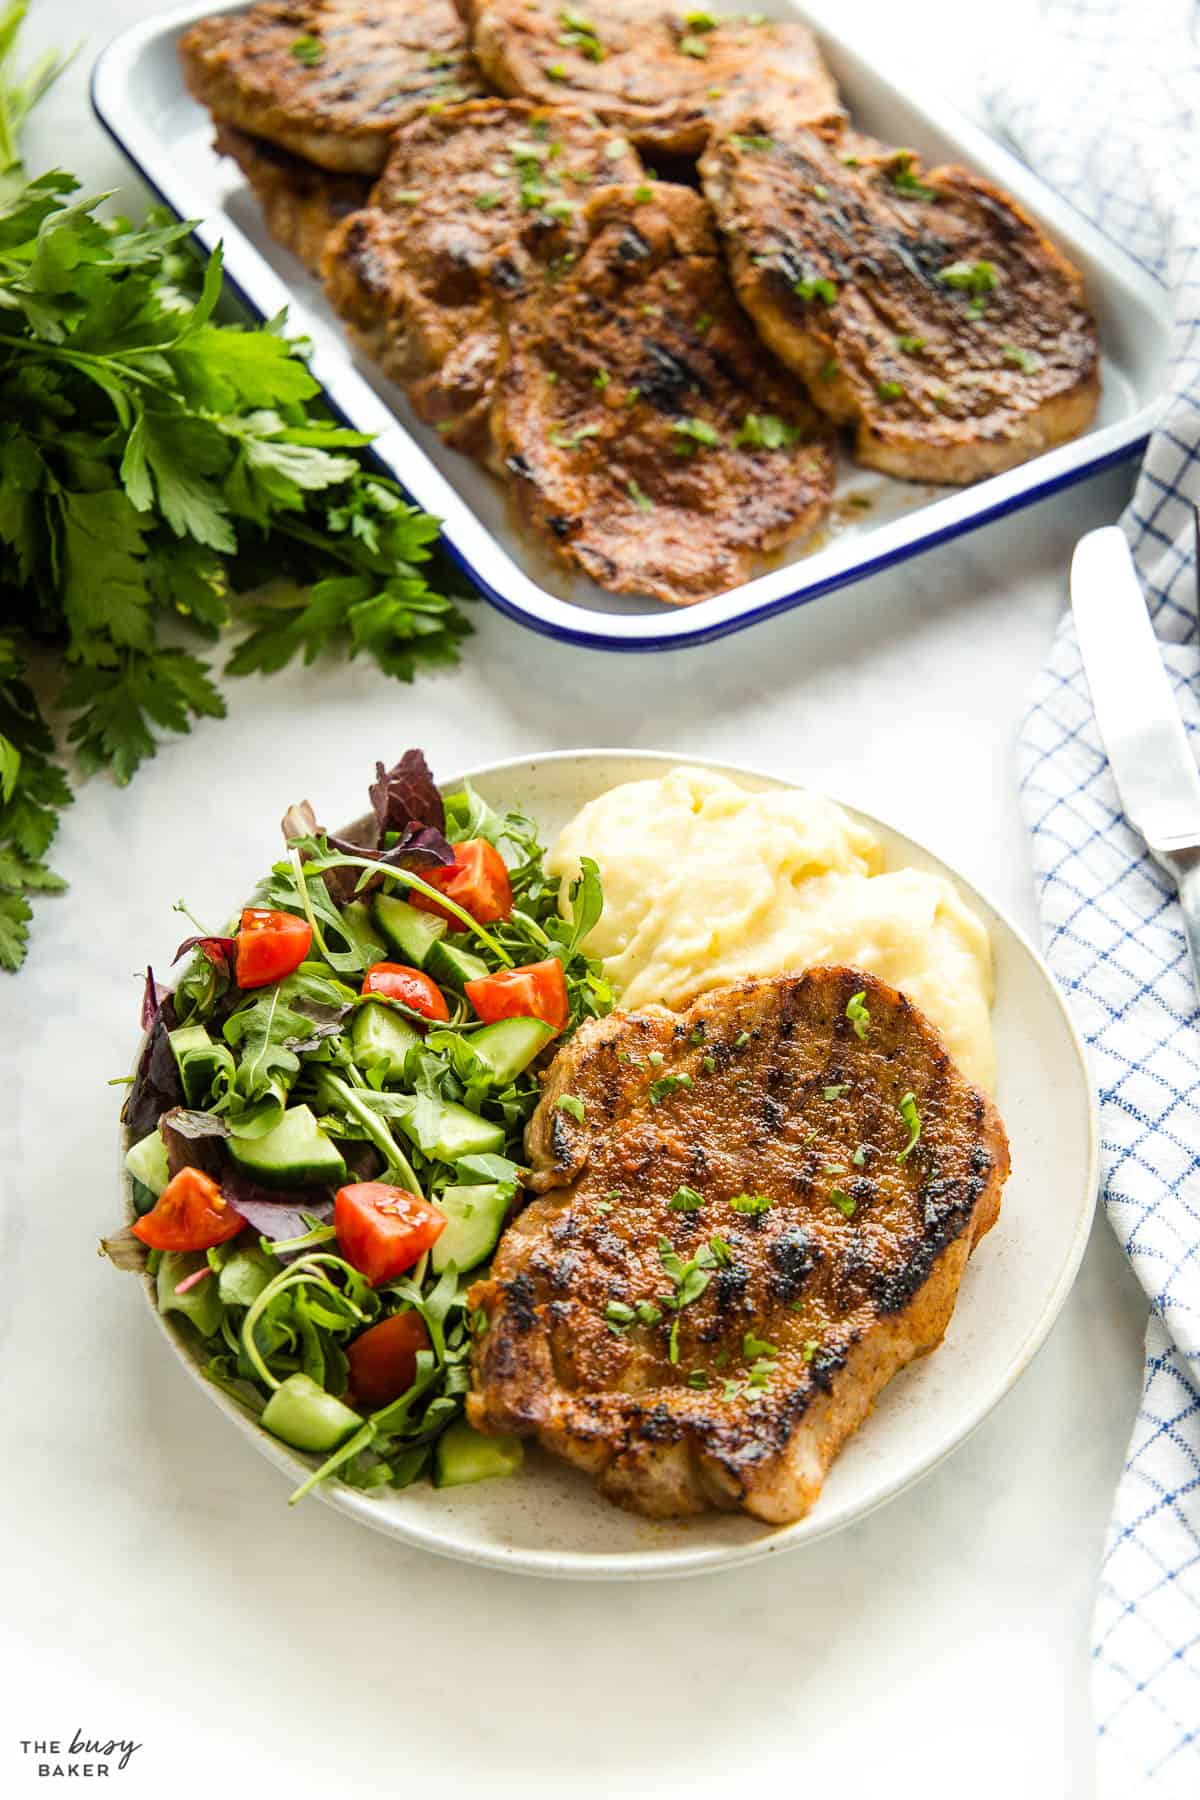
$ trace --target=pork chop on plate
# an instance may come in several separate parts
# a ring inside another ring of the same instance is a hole
[[[681,1014],[654,1008],[586,1023],[554,1060],[526,1138],[536,1196],[502,1237],[488,1278],[474,1285],[469,1302],[487,1318],[476,1338],[468,1416],[477,1429],[535,1436],[549,1451],[589,1471],[610,1500],[654,1518],[738,1507],[771,1524],[799,1520],[816,1501],[829,1465],[895,1373],[942,1342],[970,1251],[995,1222],[1010,1160],[1004,1128],[991,1102],[962,1078],[932,1026],[900,993],[861,971],[830,967],[711,991]]]
[[[263,139],[254,138],[232,126],[219,124],[214,137],[214,149],[236,162],[260,206],[270,235],[299,258],[310,271],[318,274],[326,239],[341,219],[365,205],[371,188],[369,178],[324,170]]]
[[[711,141],[701,164],[704,189],[716,212],[738,295],[767,345],[807,382],[815,402],[837,422],[854,426],[857,460],[895,476],[943,484],[964,483],[1002,471],[1076,435],[1092,421],[1099,395],[1097,335],[1078,273],[1007,193],[957,167],[924,168],[914,152],[890,148],[860,135],[777,129],[753,116]]]

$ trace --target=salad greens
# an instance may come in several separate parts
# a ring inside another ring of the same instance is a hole
[[[286,339],[282,316],[256,328],[224,318],[221,251],[200,265],[185,244],[193,225],[153,210],[142,224],[98,214],[103,196],[81,197],[77,178],[57,169],[27,181],[17,159],[15,129],[62,66],[49,56],[18,80],[10,67],[25,5],[0,11],[0,968],[16,969],[25,957],[32,895],[62,887],[43,860],[72,791],[54,757],[56,736],[29,679],[45,650],[54,673],[51,699],[83,775],[106,767],[122,785],[156,749],[157,733],[189,731],[193,718],[219,718],[226,710],[209,662],[191,646],[214,643],[231,624],[242,634],[224,668],[227,674],[271,673],[299,656],[309,663],[330,647],[371,657],[386,675],[411,681],[418,669],[453,663],[469,625],[449,596],[456,584],[445,561],[430,564],[438,526],[368,463],[366,436],[341,427],[324,409],[301,342]]]
[[[153,1273],[159,1306],[205,1342],[205,1374],[286,1441],[322,1457],[295,1499],[331,1473],[355,1487],[405,1486],[434,1465],[446,1482],[510,1470],[515,1459],[500,1446],[481,1447],[461,1422],[437,1464],[442,1435],[461,1418],[472,1336],[487,1320],[468,1311],[468,1288],[488,1258],[521,1186],[524,1129],[541,1092],[534,1063],[556,1034],[530,1016],[484,1025],[460,986],[438,977],[445,1020],[362,988],[367,972],[385,955],[389,896],[417,891],[445,906],[452,918],[417,912],[431,968],[449,972],[476,956],[486,972],[561,964],[568,1016],[563,1036],[613,1004],[600,967],[581,946],[604,905],[598,874],[590,862],[571,890],[570,918],[560,912],[560,882],[547,876],[534,822],[517,811],[494,811],[470,785],[442,800],[419,752],[411,751],[372,788],[376,827],[360,845],[322,831],[307,805],[291,809],[284,821],[287,848],[260,886],[253,903],[313,926],[305,960],[281,978],[250,989],[238,985],[239,937],[201,930],[180,947],[186,963],[172,993],[148,975],[143,1017],[148,1037],[122,1114],[133,1140],[128,1159],[134,1219],[145,1219],[180,1171],[201,1170],[245,1227],[208,1249],[144,1250],[131,1226],[104,1243],[114,1262]],[[438,1207],[448,1222],[433,1249],[397,1277],[371,1284],[333,1221],[334,1191],[345,1181],[389,1184]],[[373,1324],[406,1312],[417,1315],[419,1345],[405,1391],[370,1409],[356,1402],[352,1369],[355,1340]],[[430,879],[456,870],[455,847],[482,841],[501,853],[513,895],[507,915],[481,924]]]

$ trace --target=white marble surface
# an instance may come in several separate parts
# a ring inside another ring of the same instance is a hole
[[[783,620],[699,651],[627,660],[558,647],[481,609],[462,669],[404,690],[359,667],[332,666],[228,686],[230,718],[167,746],[126,793],[94,780],[67,817],[55,858],[72,892],[42,910],[27,970],[0,985],[4,1241],[5,1669],[0,1790],[43,1792],[19,1739],[129,1736],[143,1745],[120,1776],[121,1792],[325,1795],[349,1783],[405,1792],[606,1798],[616,1789],[709,1797],[767,1791],[1084,1800],[1092,1793],[1086,1691],[1088,1617],[1110,1501],[1138,1393],[1144,1309],[1134,1282],[1102,1221],[1061,1321],[1029,1373],[969,1443],[917,1489],[841,1537],[731,1575],[666,1586],[579,1587],[485,1574],[401,1549],[314,1505],[288,1512],[281,1483],[168,1361],[133,1289],[93,1253],[114,1213],[116,1091],[136,1030],[139,967],[166,960],[182,932],[170,905],[183,894],[200,916],[216,917],[259,873],[285,801],[309,794],[332,819],[355,812],[366,766],[416,741],[440,769],[539,748],[594,744],[663,746],[764,763],[846,796],[932,844],[1035,929],[1026,849],[1013,787],[1011,746],[1029,685],[1063,604],[1065,559],[1080,532],[1116,516],[1129,478],[1117,473]],[[885,42],[918,52],[957,97],[991,46],[947,0],[860,1]],[[136,188],[85,110],[86,54],[30,133],[30,163],[67,162],[94,188]],[[40,0],[31,40],[72,40],[81,12],[66,0]],[[90,45],[151,8],[139,0],[89,8]],[[1005,9],[1004,43],[1011,45],[1021,7]]]

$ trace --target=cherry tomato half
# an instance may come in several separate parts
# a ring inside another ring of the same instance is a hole
[[[553,957],[540,962],[501,971],[465,984],[466,995],[479,1017],[488,1023],[516,1016],[532,1017],[540,1020],[557,1032],[562,1030],[568,1022],[569,1006],[564,969],[558,959]]]
[[[364,1275],[372,1287],[390,1281],[412,1267],[439,1237],[447,1222],[442,1212],[418,1195],[380,1182],[364,1182],[341,1187],[335,1198],[334,1223],[343,1257]]]
[[[511,914],[513,899],[507,868],[498,851],[487,840],[477,839],[454,846],[454,866],[432,870],[422,877],[431,885],[442,891],[479,923],[484,924],[508,918]],[[447,919],[452,928],[461,928],[461,920],[415,889],[410,889],[407,897],[413,905]]]
[[[201,1170],[186,1166],[168,1183],[151,1211],[133,1223],[132,1230],[149,1248],[174,1252],[203,1250],[231,1239],[245,1226],[246,1221],[223,1196],[217,1183]]]
[[[241,988],[253,988],[268,985],[293,972],[307,957],[312,941],[312,931],[306,920],[288,913],[258,908],[245,908],[242,913],[240,929],[236,941],[236,982]]]
[[[411,1310],[395,1314],[366,1329],[346,1347],[351,1389],[357,1404],[371,1410],[387,1405],[410,1388],[415,1378],[417,1351],[429,1347],[429,1335],[420,1314]]]
[[[430,1020],[449,1021],[449,1011],[446,1001],[435,982],[421,971],[407,966],[385,962],[372,964],[366,973],[361,991],[364,995],[371,994],[400,1002]]]

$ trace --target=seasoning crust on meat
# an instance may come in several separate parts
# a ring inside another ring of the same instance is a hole
[[[469,1295],[488,1321],[475,1343],[468,1416],[479,1429],[536,1436],[548,1450],[591,1472],[609,1499],[655,1518],[736,1507],[774,1524],[800,1519],[815,1502],[830,1463],[894,1373],[942,1341],[969,1252],[995,1221],[1009,1165],[1006,1135],[991,1102],[962,1078],[932,1027],[902,995],[866,973],[831,967],[710,992],[682,1014],[653,1009],[586,1023],[554,1060],[526,1138],[536,1196],[503,1236],[488,1276]]]
[[[273,143],[316,165],[337,171],[372,175],[384,165],[391,133],[427,108],[460,101],[484,91],[467,46],[464,24],[448,0],[261,0],[244,12],[222,13],[198,22],[179,41],[182,66],[190,91],[218,120]]]
[[[326,171],[262,139],[256,139],[230,125],[218,125],[213,142],[217,152],[235,160],[261,207],[268,230],[278,242],[298,257],[312,273],[319,273],[325,243],[332,229],[345,217],[365,205],[370,191],[369,178]]]
[[[558,246],[574,236],[574,219],[591,186],[613,179],[636,178],[642,165],[626,139],[572,108],[543,108],[524,102],[487,99],[449,107],[400,130],[368,208],[348,219],[328,243],[323,269],[327,292],[357,345],[390,377],[405,385],[420,417],[438,426],[446,442],[482,455],[491,450],[487,425],[500,338],[489,276],[496,254],[520,232],[551,237]]]
[[[955,166],[926,170],[912,151],[889,149],[868,138],[800,131],[780,136],[755,117],[713,141],[701,162],[703,183],[722,230],[738,295],[767,345],[808,382],[814,400],[837,422],[854,425],[856,459],[898,477],[941,483],[965,483],[1002,471],[1082,431],[1095,413],[1099,392],[1097,340],[1078,274],[1009,195]]]
[[[545,235],[493,269],[504,337],[492,421],[497,461],[507,468],[518,513],[560,554],[613,592],[649,594],[674,604],[687,604],[733,586],[752,571],[755,558],[809,532],[829,508],[833,479],[832,436],[796,380],[763,349],[733,297],[706,202],[689,189],[663,183],[605,188],[591,197],[578,224],[581,241]]]

